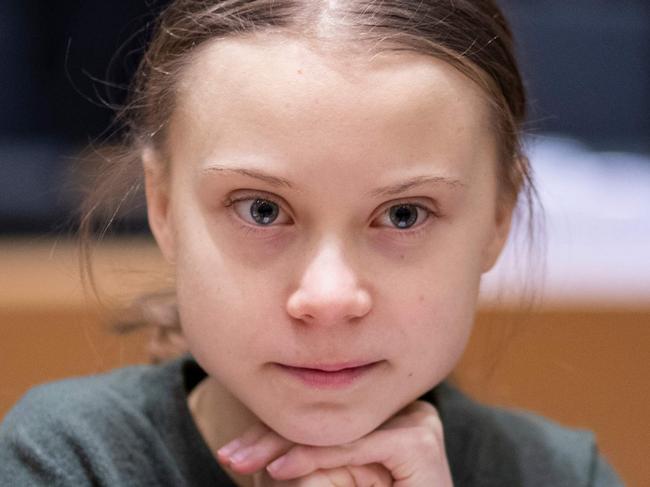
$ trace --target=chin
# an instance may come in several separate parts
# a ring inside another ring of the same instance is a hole
[[[379,418],[375,421],[371,418],[365,417],[363,421],[357,422],[353,425],[349,418],[346,420],[327,419],[323,418],[316,420],[312,419],[308,420],[288,421],[275,421],[266,424],[283,437],[295,443],[310,446],[334,446],[352,442],[362,437],[375,430],[383,421]]]

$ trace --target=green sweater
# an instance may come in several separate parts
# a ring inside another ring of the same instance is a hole
[[[0,428],[0,486],[186,486],[209,487],[234,485],[214,458],[194,423],[186,402],[187,394],[206,374],[189,355],[179,359],[155,366],[140,366],[121,369],[106,374],[66,380],[37,387],[28,392],[6,417]],[[443,383],[422,397],[436,405],[443,423],[446,449],[455,487],[504,486],[550,487],[617,486],[623,485],[597,450],[592,432],[566,429],[532,414],[484,406],[475,402],[447,383]]]

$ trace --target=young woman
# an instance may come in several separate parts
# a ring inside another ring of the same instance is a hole
[[[525,108],[524,91],[512,52],[512,35],[493,1],[176,1],[163,12],[133,87],[133,98],[124,113],[130,128],[130,156],[116,162],[115,175],[143,174],[151,229],[162,252],[175,269],[175,295],[180,327],[191,354],[155,366],[128,368],[104,375],[61,382],[33,389],[7,417],[0,433],[0,480],[10,485],[55,485],[428,486],[502,486],[619,485],[619,481],[597,451],[591,433],[568,430],[535,416],[477,405],[444,381],[460,358],[472,330],[481,276],[493,267],[507,239],[518,197],[535,193],[519,139]]]

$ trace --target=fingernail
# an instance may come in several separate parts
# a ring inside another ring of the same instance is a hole
[[[242,449],[235,452],[230,458],[231,462],[235,463],[239,463],[243,461],[249,457],[253,450],[253,447],[246,447]]]
[[[274,473],[280,470],[282,467],[286,462],[286,458],[287,457],[283,456],[274,461],[266,467],[269,472]]]
[[[218,455],[224,456],[226,457],[228,456],[240,447],[241,443],[240,439],[236,439],[228,443],[221,448],[217,451]]]

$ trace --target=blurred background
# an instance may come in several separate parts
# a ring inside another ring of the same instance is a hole
[[[515,235],[496,268],[484,277],[476,334],[454,378],[477,398],[491,403],[531,409],[569,425],[594,430],[607,457],[631,485],[642,485],[650,476],[647,459],[650,454],[650,186],[650,3],[646,0],[500,0],[518,38],[518,53],[529,91],[531,109],[528,148],[545,212],[547,232],[532,251],[540,266],[528,266]],[[119,141],[120,129],[110,125],[114,107],[124,101],[125,89],[141,55],[150,22],[165,0],[62,1],[0,0],[0,311],[0,418],[27,388],[39,382],[146,361],[147,331],[120,337],[106,328],[112,312],[140,292],[156,289],[168,276],[148,233],[142,206],[121,220],[114,235],[97,249],[98,282],[105,298],[103,309],[81,289],[73,235],[86,171],[92,171],[92,148]],[[527,282],[536,296],[534,309],[521,309]]]
[[[2,74],[0,97],[0,227],[3,234],[60,231],[77,200],[70,174],[73,160],[87,144],[105,135],[113,113],[107,104],[119,104],[124,98],[124,88],[139,59],[142,44],[147,35],[146,24],[165,2],[161,0],[134,1],[118,0],[109,2],[99,0],[47,2],[32,0],[1,0],[0,5],[0,67]],[[650,148],[650,3],[644,0],[571,0],[502,0],[518,38],[521,63],[527,78],[531,97],[530,129],[536,133],[574,137],[593,150],[649,154]],[[144,231],[145,221],[141,218],[130,231]]]

